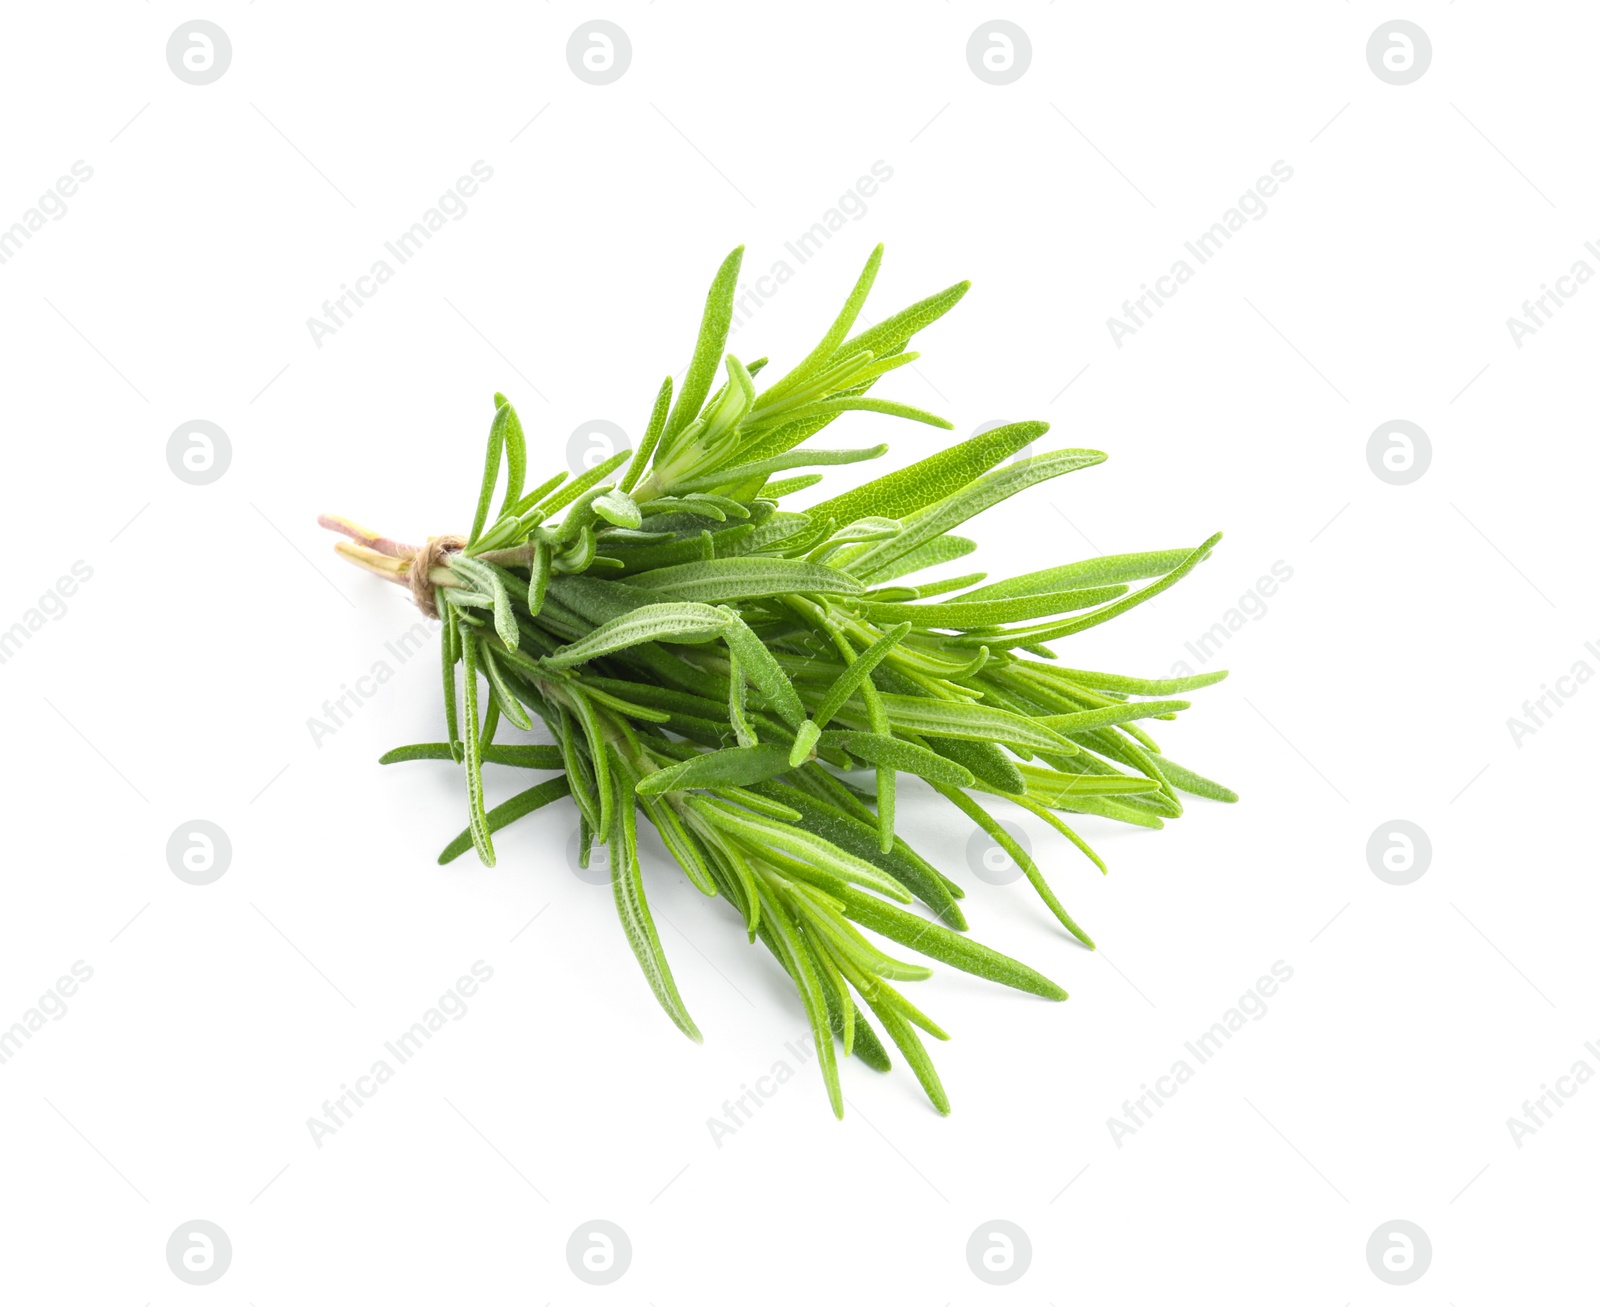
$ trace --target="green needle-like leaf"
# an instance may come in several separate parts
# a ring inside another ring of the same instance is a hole
[[[974,784],[974,776],[966,768],[930,750],[895,737],[855,731],[833,731],[823,735],[823,744],[840,748],[854,756],[872,763],[921,776],[929,781],[965,787]]]
[[[701,1034],[684,1005],[664,954],[647,904],[637,853],[634,798],[619,773],[614,773],[616,825],[612,835],[611,868],[614,901],[628,941],[651,988],[663,1008],[682,1031],[697,1043],[702,1042]]]
[[[504,421],[504,444],[507,466],[507,483],[502,505],[502,514],[512,508],[522,496],[526,470],[526,445],[524,432],[514,408],[504,395],[497,393],[494,397],[496,405],[496,421]]]
[[[850,594],[859,593],[859,582],[831,568],[794,559],[763,557],[739,557],[665,567],[628,579],[628,584],[640,589],[670,594],[673,598],[703,603],[721,603],[799,593]]]
[[[626,492],[631,491],[649,464],[666,424],[673,391],[672,377],[667,376],[659,390],[644,435],[620,484],[620,488]]]
[[[670,452],[676,436],[698,416],[721,361],[732,318],[732,309],[744,247],[740,245],[725,258],[708,293],[696,345],[681,392],[668,417],[662,438],[661,450]]]
[[[792,729],[798,729],[805,720],[805,711],[798,694],[766,645],[754,634],[733,609],[724,605],[719,608],[727,620],[723,636],[729,648],[737,657],[739,668],[761,692],[768,706],[779,714]]]
[[[859,315],[874,283],[883,255],[883,246],[881,242],[872,252],[845,304],[819,344],[784,377],[756,399],[757,408],[767,407],[811,378],[831,360]]]
[[[742,786],[769,779],[790,769],[787,747],[778,745],[757,745],[702,753],[691,759],[657,771],[641,780],[636,787],[640,794],[656,795],[670,791],[735,785]]]
[[[917,510],[953,495],[1048,432],[1049,423],[1033,421],[1013,423],[985,432],[920,461],[816,506],[812,512],[846,522],[865,515],[906,518]]]
[[[480,749],[480,723],[478,710],[477,639],[469,634],[463,637],[464,659],[464,674],[463,681],[465,712],[463,737],[469,808],[469,826],[480,860],[487,866],[495,866],[495,858],[485,812]]]
[[[523,730],[531,730],[534,724],[526,709],[507,683],[494,655],[492,647],[486,644],[481,649],[483,669],[492,689],[493,703],[514,725]],[[483,760],[488,760],[485,749],[479,752],[485,756]]]
[[[951,966],[997,983],[1056,1001],[1066,1000],[1067,993],[1040,973],[961,934],[886,903],[861,890],[849,887],[840,894],[844,915],[877,933]]]
[[[902,622],[888,630],[850,663],[829,688],[813,716],[818,728],[823,728],[868,678],[873,670],[904,637],[911,629],[910,622]]]
[[[490,745],[482,750],[482,761],[530,769],[560,770],[563,765],[560,750],[554,746],[534,745]],[[450,745],[446,743],[425,743],[395,748],[382,755],[378,760],[381,765],[420,760],[455,761]]]
[[[559,776],[535,785],[491,809],[484,816],[488,831],[497,832],[521,817],[569,794],[570,788],[566,776]],[[441,851],[437,860],[443,866],[474,846],[474,835],[470,828],[464,830]]]
[[[546,656],[542,661],[544,667],[555,670],[576,666],[598,657],[648,642],[700,643],[719,637],[727,629],[728,619],[722,612],[703,603],[658,603],[644,605],[609,621],[583,638],[567,645],[558,653]]]

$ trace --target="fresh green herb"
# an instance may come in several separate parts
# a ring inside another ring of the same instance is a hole
[[[820,474],[777,475],[880,457],[887,448],[813,450],[804,443],[846,412],[866,410],[948,429],[942,418],[864,393],[913,355],[906,344],[963,297],[961,282],[849,338],[879,268],[878,248],[822,341],[792,370],[758,393],[752,366],[724,352],[743,249],[725,259],[711,288],[683,388],[659,387],[641,445],[571,479],[559,474],[525,495],[526,439],[512,404],[496,394],[480,493],[469,536],[436,537],[417,549],[327,516],[346,558],[410,589],[424,611],[441,617],[446,741],[396,748],[380,761],[440,760],[463,769],[468,823],[439,856],[444,863],[471,848],[493,866],[493,836],[521,817],[570,794],[579,811],[583,861],[595,840],[609,846],[616,911],[653,993],[681,1031],[700,1038],[671,973],[646,898],[635,825],[641,812],[696,888],[728,900],[792,979],[819,1043],[819,1062],[834,1113],[843,1113],[834,1041],[879,1070],[889,1056],[856,1000],[873,1013],[940,1113],[949,1103],[917,1032],[947,1037],[894,987],[932,971],[882,952],[862,929],[949,966],[1056,1001],[1067,994],[1035,970],[966,938],[960,888],[913,851],[894,829],[900,775],[919,777],[1008,853],[1067,932],[1093,949],[1030,857],[976,796],[1001,797],[1051,824],[1103,871],[1102,861],[1059,813],[1079,813],[1157,828],[1183,811],[1178,791],[1231,803],[1232,791],[1166,758],[1138,722],[1169,720],[1190,706],[1183,697],[1225,674],[1149,680],[1063,667],[1047,644],[1098,625],[1163,592],[1209,556],[1220,535],[1190,547],[1095,558],[985,585],[984,572],[907,584],[904,579],[973,552],[954,528],[1032,485],[1103,462],[1100,451],[1068,449],[1015,458],[1048,427],[1024,421],[987,432],[800,512],[777,502],[822,480]],[[492,809],[484,806],[484,764],[561,772]],[[495,743],[502,721],[525,730],[538,716],[555,743]],[[938,921],[896,906],[918,899]],[[500,511],[491,512],[505,466]],[[845,783],[860,772],[870,791]]]

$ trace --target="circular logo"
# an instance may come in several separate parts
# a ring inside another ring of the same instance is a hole
[[[204,1220],[190,1220],[177,1227],[168,1239],[166,1247],[167,1262],[175,1276],[190,1285],[208,1285],[221,1278],[231,1263],[231,1243],[226,1233],[215,1223]]]
[[[1403,420],[1392,420],[1378,426],[1369,437],[1366,448],[1367,461],[1374,474],[1389,485],[1407,485],[1421,478],[1431,463],[1431,443],[1425,431],[1415,423]]]
[[[209,821],[196,819],[183,823],[172,832],[166,847],[167,862],[174,875],[188,884],[200,886],[212,884],[225,874],[231,862],[231,841],[221,827]]]
[[[597,19],[584,22],[574,29],[567,43],[567,61],[573,74],[581,80],[592,85],[607,85],[623,77],[631,62],[631,42],[623,29],[611,21]]]
[[[989,1285],[1008,1285],[1020,1279],[1027,1271],[1031,1262],[1031,1242],[1025,1232],[1013,1222],[998,1219],[987,1221],[977,1227],[967,1241],[966,1253],[969,1266],[975,1276]]]
[[[1371,870],[1381,880],[1392,885],[1401,886],[1413,883],[1425,874],[1431,862],[1431,842],[1425,831],[1415,823],[1395,818],[1380,825],[1369,838],[1367,845],[1367,857]]]
[[[966,855],[970,870],[980,879],[993,885],[1006,885],[1014,882],[1025,874],[1008,852],[983,829],[974,829],[967,843]],[[1001,820],[999,825],[1021,848],[1031,858],[1031,844],[1024,830],[1010,822]]]
[[[631,1264],[631,1243],[625,1232],[615,1223],[601,1219],[591,1219],[578,1226],[570,1236],[566,1246],[568,1265],[576,1277],[592,1285],[606,1285],[619,1280]]]
[[[631,445],[626,432],[616,423],[602,419],[593,419],[580,424],[569,437],[567,444],[567,461],[573,476],[580,476],[619,453],[630,449]]]
[[[196,19],[186,22],[177,27],[169,37],[166,48],[167,61],[173,73],[181,80],[192,85],[207,85],[221,78],[231,63],[231,42],[225,31],[212,21]]]
[[[205,485],[215,482],[225,474],[231,462],[231,442],[223,428],[212,422],[196,419],[182,424],[173,431],[166,445],[166,458],[172,472],[181,480],[192,485]]]
[[[1413,1222],[1402,1220],[1389,1220],[1375,1229],[1367,1242],[1366,1251],[1369,1266],[1379,1279],[1391,1285],[1408,1285],[1420,1279],[1428,1270],[1432,1257],[1431,1241],[1425,1231]]]
[[[1392,20],[1377,27],[1369,38],[1366,49],[1367,62],[1373,73],[1381,80],[1391,85],[1407,85],[1420,79],[1428,69],[1432,55],[1431,42],[1425,31],[1415,23],[1405,20]]]
[[[1031,42],[1025,31],[1016,24],[1006,20],[992,20],[977,27],[969,38],[966,49],[967,62],[975,76],[992,85],[1005,85],[1017,81],[1025,74],[1031,61]]]
[[[973,437],[979,436],[988,432],[1010,424],[1009,420],[992,420],[980,424],[972,433]],[[1023,461],[1033,456],[1034,452],[1034,443],[1030,442],[1012,455],[1006,462],[1015,463]]]
[[[581,827],[574,829],[567,842],[567,860],[571,871],[579,879],[591,885],[610,885],[612,880],[611,869],[611,851],[609,846],[591,842],[588,867],[582,867],[579,862]]]

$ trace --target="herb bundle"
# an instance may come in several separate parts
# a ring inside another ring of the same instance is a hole
[[[682,388],[663,381],[638,448],[526,489],[526,438],[514,406],[497,393],[479,500],[469,533],[411,547],[331,516],[344,557],[410,589],[422,610],[440,618],[446,741],[394,749],[380,761],[450,761],[464,773],[469,824],[438,856],[442,864],[471,849],[493,866],[493,836],[519,818],[570,795],[579,812],[583,866],[595,842],[608,845],[613,896],[626,936],[658,1001],[681,1030],[699,1040],[652,923],[638,856],[641,815],[700,892],[725,898],[793,980],[811,1025],[832,1110],[843,1115],[835,1043],[879,1071],[891,1065],[870,1010],[941,1113],[950,1105],[919,1034],[949,1037],[896,987],[932,975],[927,966],[888,955],[863,932],[981,977],[1057,1001],[1067,994],[1039,972],[968,938],[961,890],[895,833],[900,775],[919,777],[1009,854],[1065,930],[1093,949],[1029,855],[975,796],[999,796],[1050,824],[1104,872],[1104,863],[1059,814],[1085,814],[1153,828],[1182,813],[1179,792],[1233,802],[1234,793],[1170,760],[1139,723],[1170,719],[1190,705],[1178,696],[1217,682],[1226,672],[1157,681],[1062,666],[1049,644],[1106,622],[1174,585],[1207,558],[1219,535],[1194,547],[1099,557],[986,584],[982,571],[925,581],[919,575],[975,550],[954,528],[1033,484],[1103,462],[1105,454],[1077,448],[1017,457],[1048,429],[1042,421],[1007,424],[799,512],[781,502],[823,480],[813,469],[877,458],[888,448],[811,449],[805,443],[845,412],[866,411],[949,429],[940,417],[870,393],[882,377],[916,360],[908,342],[962,299],[963,281],[851,336],[882,259],[878,247],[822,341],[775,383],[758,385],[766,363],[724,355],[743,248],[730,253],[714,278]],[[559,772],[492,808],[484,800],[485,764]],[[529,731],[540,718],[555,744],[497,743],[501,723]],[[505,469],[499,512],[490,509]]]

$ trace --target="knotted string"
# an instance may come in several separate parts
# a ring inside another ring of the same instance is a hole
[[[425,616],[435,620],[439,616],[436,604],[436,586],[429,576],[434,568],[445,564],[447,556],[464,548],[467,542],[464,537],[457,535],[445,535],[432,538],[412,559],[408,575],[409,586],[415,603]]]

